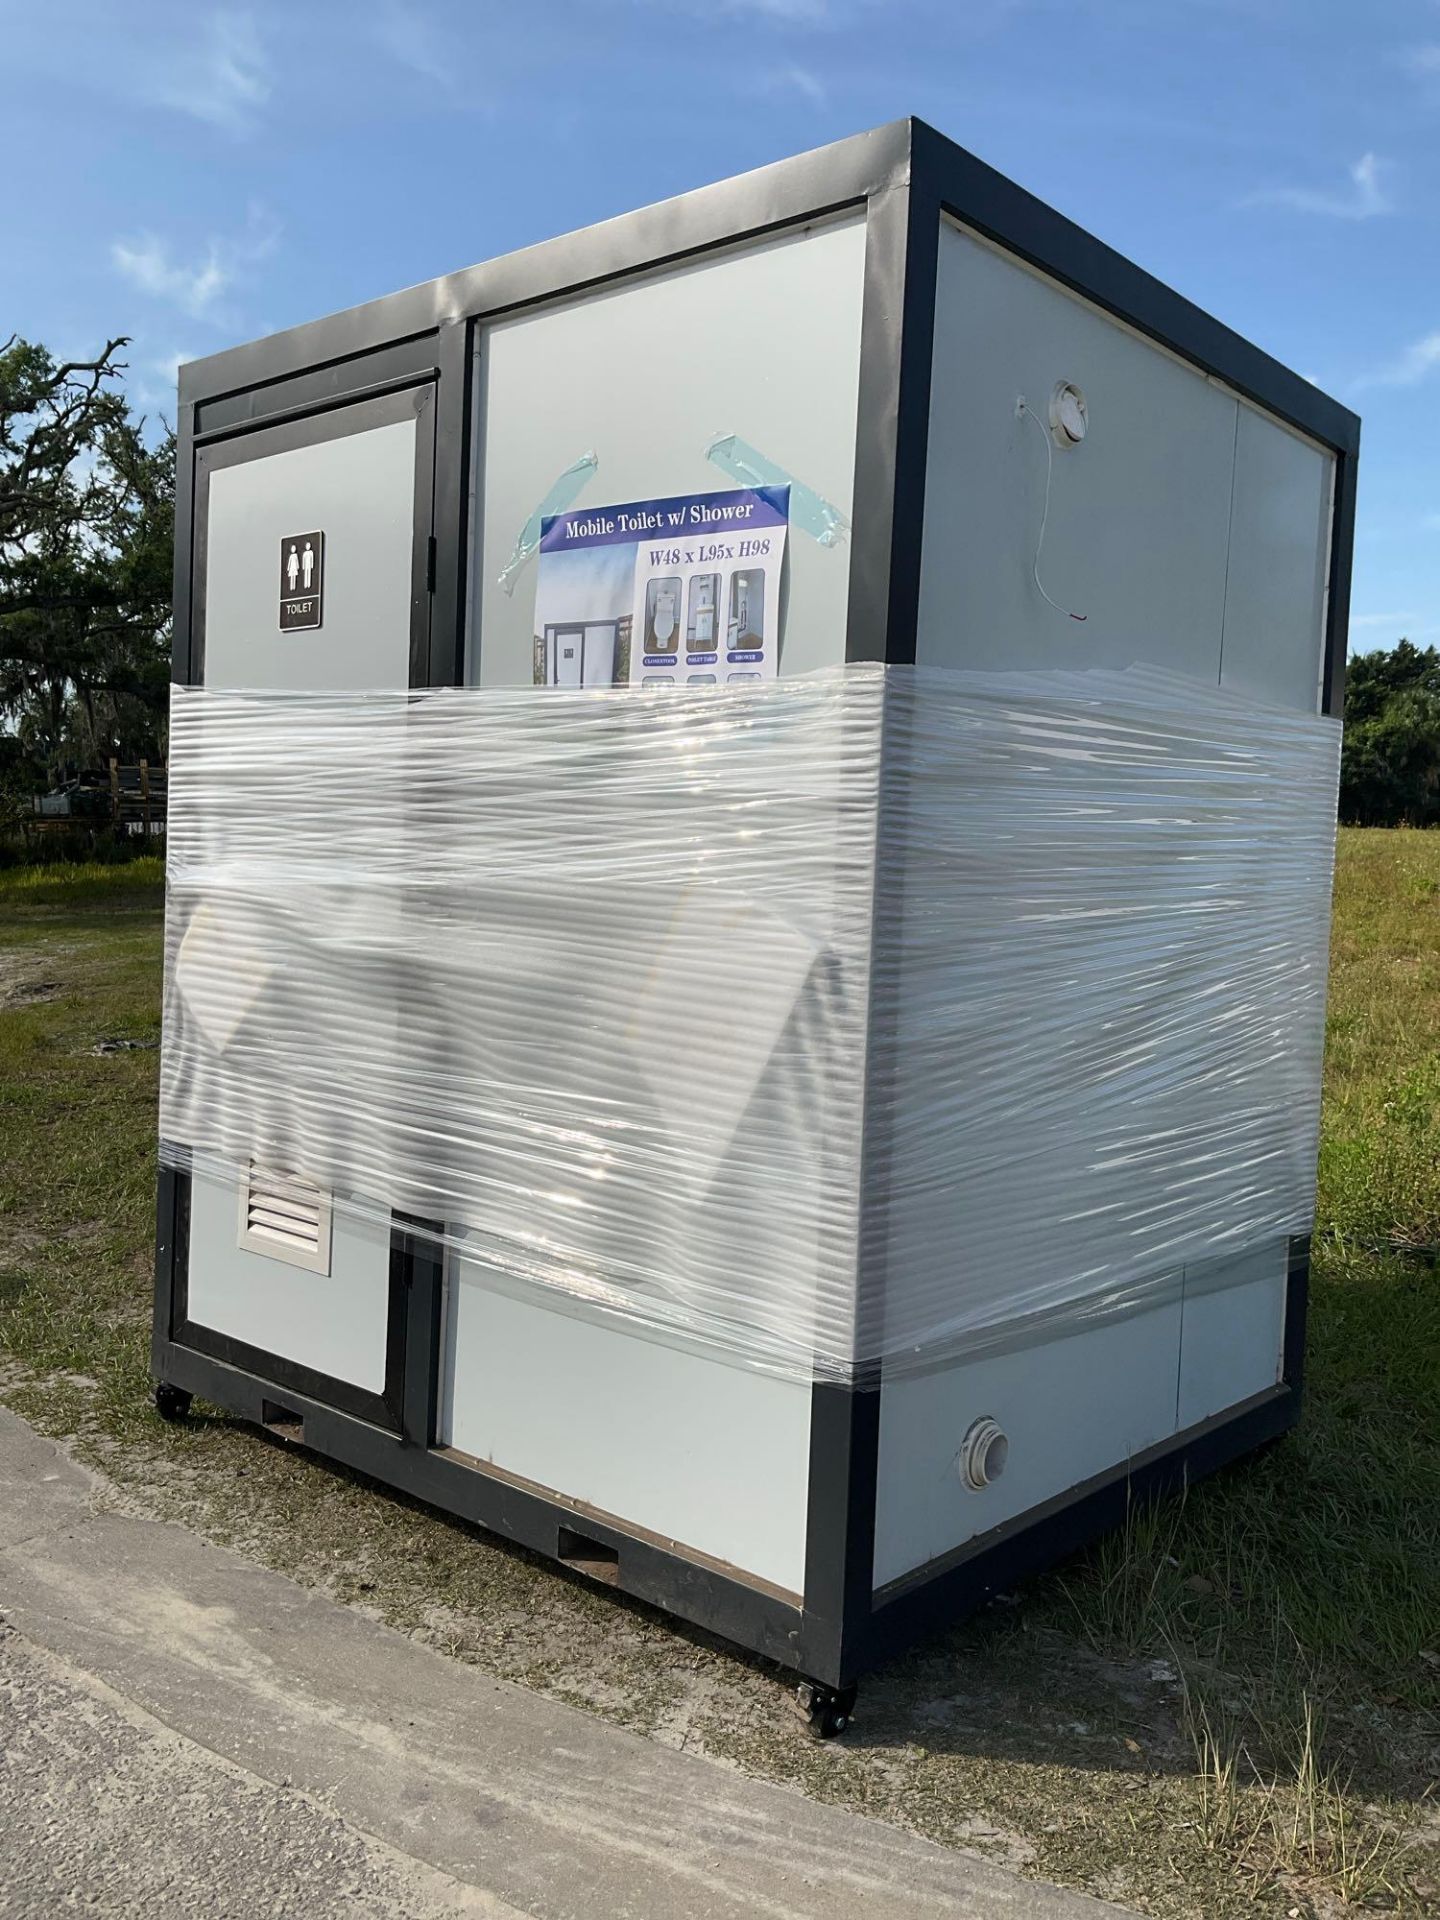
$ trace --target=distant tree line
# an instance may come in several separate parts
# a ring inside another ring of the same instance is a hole
[[[1421,649],[1402,638],[1394,648],[1352,656],[1347,669],[1339,818],[1347,824],[1370,826],[1440,826],[1440,654],[1434,646]]]
[[[57,361],[45,348],[13,337],[0,348],[0,796],[28,808],[28,793],[50,780],[106,764],[109,758],[163,760],[165,754],[174,497],[174,440],[167,428],[157,432],[133,414],[120,387],[124,338],[112,339],[92,360]]]

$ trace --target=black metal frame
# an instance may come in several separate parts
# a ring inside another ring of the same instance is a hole
[[[426,602],[425,643],[414,648],[412,685],[458,683],[464,674],[473,347],[477,328],[505,313],[843,213],[864,211],[866,240],[846,659],[913,662],[919,593],[935,293],[942,221],[947,216],[1016,255],[1330,449],[1336,457],[1324,671],[1323,711],[1341,713],[1360,422],[1349,411],[923,123],[910,119],[181,368],[176,552],[175,679],[193,684],[202,674],[190,618],[195,554],[204,552],[204,523],[195,466],[340,429],[338,409],[413,404],[417,393],[433,397],[433,512],[422,585],[417,558],[417,633]],[[787,1597],[592,1511],[435,1449],[443,1267],[397,1220],[393,1244],[392,1370],[381,1417],[267,1357],[199,1341],[184,1315],[186,1246],[184,1176],[163,1173],[160,1182],[154,1371],[156,1379],[303,1438],[316,1451],[558,1560],[575,1531],[615,1556],[615,1585],[837,1690],[929,1626],[979,1605],[998,1588],[1076,1548],[1122,1516],[1129,1501],[1206,1474],[1294,1424],[1300,1403],[1309,1246],[1292,1248],[1282,1380],[1275,1388],[877,1591],[873,1587],[880,1370],[851,1383],[813,1386],[805,1594]],[[866,1155],[888,1150],[868,1118],[882,1103],[867,1099]],[[872,1041],[893,1013],[881,1001],[872,1006]]]

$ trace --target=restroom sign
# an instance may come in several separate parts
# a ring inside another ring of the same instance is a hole
[[[323,619],[324,555],[324,532],[317,530],[283,537],[280,546],[279,627],[281,631],[319,629]]]

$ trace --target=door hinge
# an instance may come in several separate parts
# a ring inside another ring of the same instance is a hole
[[[435,535],[428,537],[427,550],[426,573],[426,590],[430,593],[435,592],[437,573],[437,541]]]

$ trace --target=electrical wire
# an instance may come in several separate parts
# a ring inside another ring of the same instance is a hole
[[[1070,619],[1082,623],[1089,619],[1087,614],[1075,612],[1054,600],[1044,587],[1039,574],[1039,565],[1048,519],[1053,473],[1053,461],[1054,443],[1049,429],[1021,397],[1017,403],[1017,410],[1030,418],[1042,433],[1047,453],[1047,465],[1044,504],[1031,573],[1037,590],[1047,603]]]

